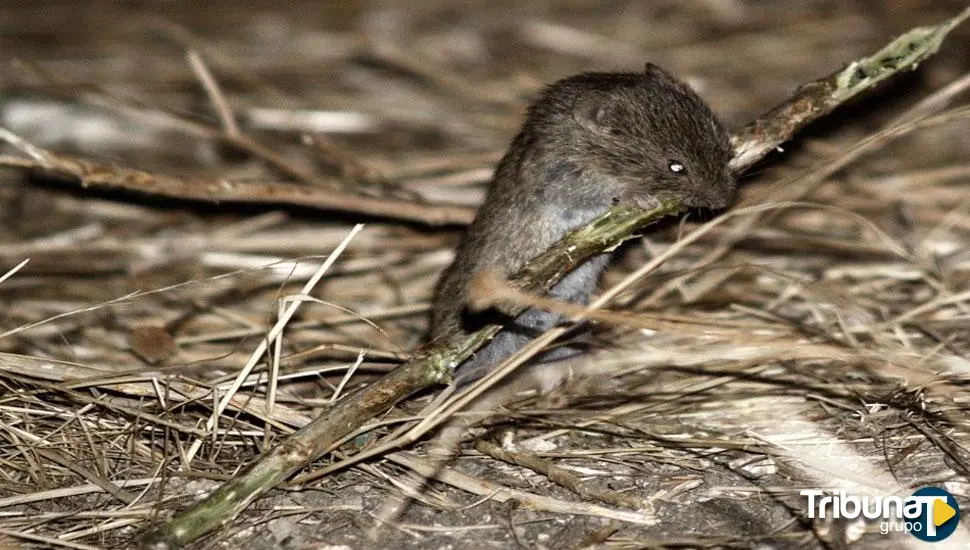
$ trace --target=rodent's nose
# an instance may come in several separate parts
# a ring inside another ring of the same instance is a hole
[[[726,208],[734,203],[735,193],[735,184],[733,180],[728,180],[712,184],[708,183],[699,187],[692,198],[692,204],[687,204],[690,206],[707,208],[716,210]]]

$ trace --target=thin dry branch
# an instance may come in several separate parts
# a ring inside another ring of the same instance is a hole
[[[483,453],[499,460],[524,467],[546,476],[553,482],[565,488],[586,499],[599,501],[623,508],[634,510],[642,510],[648,507],[647,503],[634,496],[614,491],[599,489],[584,481],[581,476],[565,468],[560,467],[532,453],[502,447],[494,443],[480,439],[475,442],[475,448]]]
[[[220,487],[203,500],[147,533],[142,542],[144,547],[160,550],[179,547],[229,522],[255,499],[310,462],[338,445],[346,435],[415,392],[450,379],[451,369],[501,329],[497,326],[490,326],[465,338],[450,337],[430,344],[412,359],[377,382],[344,399],[332,409],[271,450],[247,469]],[[920,27],[894,41],[875,56],[853,65],[853,69],[805,86],[789,101],[771,111],[735,137],[736,155],[733,166],[740,170],[750,166],[809,122],[829,112],[839,104],[870,89],[879,81],[911,68],[934,52],[948,32],[970,15],[970,9],[935,27]],[[680,204],[660,204],[657,209],[647,212],[627,207],[614,209],[583,228],[571,233],[513,277],[509,281],[529,293],[549,288],[571,269],[593,255],[607,251],[629,238],[659,217],[680,211]]]
[[[970,7],[957,16],[936,26],[917,27],[894,40],[873,55],[857,60],[821,79],[816,80],[800,87],[793,96],[744,127],[731,139],[736,152],[730,166],[737,172],[742,172],[755,164],[773,149],[810,123],[829,113],[839,106],[903,70],[913,69],[922,61],[937,51],[949,32],[970,16]]]
[[[11,156],[0,156],[0,166],[23,168],[50,177],[75,181],[85,188],[101,188],[132,192],[144,195],[210,203],[234,203],[295,206],[331,211],[340,211],[385,218],[409,221],[438,226],[470,223],[474,216],[474,208],[457,205],[422,203],[391,198],[373,197],[318,187],[285,182],[213,180],[194,177],[180,177],[158,174],[136,169],[102,164],[58,154],[35,147],[35,151],[43,154],[44,160]],[[5,132],[0,138],[5,138],[12,134]]]
[[[388,456],[389,460],[404,466],[427,478],[436,479],[475,494],[489,497],[499,502],[514,500],[530,508],[544,511],[593,516],[637,524],[650,525],[656,523],[656,518],[649,513],[614,509],[587,503],[567,501],[507,487],[496,483],[478,479],[453,469],[441,469],[438,464],[421,460],[403,453],[394,453]]]

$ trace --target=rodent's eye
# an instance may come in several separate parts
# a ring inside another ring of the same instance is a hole
[[[682,175],[686,173],[686,166],[682,162],[675,160],[668,160],[668,169],[672,172],[676,174]]]

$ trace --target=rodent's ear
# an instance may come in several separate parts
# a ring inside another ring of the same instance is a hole
[[[610,119],[611,109],[612,107],[608,99],[597,94],[593,94],[581,99],[574,111],[574,118],[585,128],[592,131],[602,132],[608,130]]]
[[[644,73],[648,75],[653,77],[660,78],[670,81],[676,81],[675,77],[670,73],[664,69],[652,63],[647,62],[645,66]]]

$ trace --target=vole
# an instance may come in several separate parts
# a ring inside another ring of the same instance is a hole
[[[430,334],[433,339],[457,328],[467,333],[496,320],[495,313],[473,314],[465,307],[470,281],[483,268],[497,268],[503,275],[510,276],[573,229],[586,224],[617,204],[633,204],[649,210],[659,198],[677,200],[685,206],[716,209],[728,206],[734,198],[735,181],[727,166],[732,156],[728,132],[694,90],[661,68],[649,63],[643,73],[587,73],[563,79],[547,87],[529,108],[524,124],[498,165],[477,216],[464,235],[452,264],[444,271],[433,293]],[[462,385],[483,376],[534,337],[560,322],[560,315],[531,308],[513,320],[505,319],[505,329],[457,369],[456,377]],[[594,257],[567,275],[549,293],[554,298],[584,304],[595,290],[609,258],[606,254]],[[575,349],[559,347],[541,354],[538,361],[551,361],[578,353]]]

